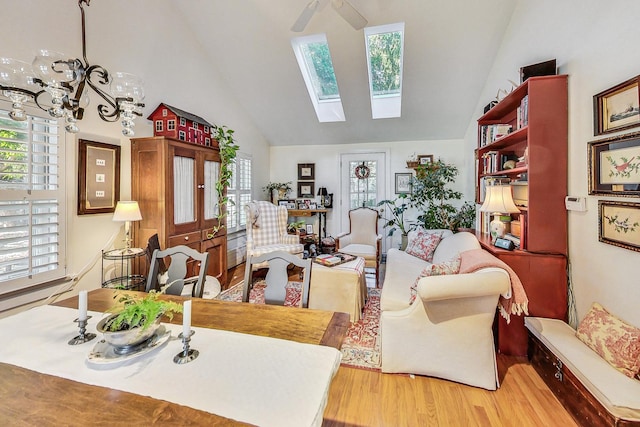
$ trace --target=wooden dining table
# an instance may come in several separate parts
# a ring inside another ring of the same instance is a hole
[[[40,373],[6,363],[0,363],[0,425],[155,425],[197,425],[220,426],[247,424],[185,406],[145,396],[104,387],[90,385],[54,376]],[[216,329],[333,347],[339,350],[349,324],[349,314],[307,309],[296,309],[284,307],[199,299],[195,298],[192,303],[192,326]],[[119,291],[100,288],[88,293],[88,307],[90,311],[106,311],[114,305],[114,297]],[[53,304],[62,307],[75,308],[78,304],[78,297],[72,297]],[[161,298],[182,302],[185,298],[161,295]],[[177,314],[169,323],[182,324],[182,316]]]

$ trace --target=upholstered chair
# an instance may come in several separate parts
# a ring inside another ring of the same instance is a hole
[[[381,249],[382,235],[378,234],[378,211],[367,207],[354,209],[349,211],[350,231],[346,233],[339,234],[336,238],[336,250],[340,252],[345,253],[364,258],[366,268],[375,268],[376,288],[378,285],[379,267],[381,256]]]
[[[254,201],[249,203],[245,207],[247,218],[246,228],[247,248],[247,260],[252,256],[256,256],[275,251],[284,251],[301,257],[304,250],[304,245],[300,244],[298,235],[288,235],[287,228],[288,210],[283,206],[278,206],[266,201]]]

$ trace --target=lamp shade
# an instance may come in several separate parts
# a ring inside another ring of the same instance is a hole
[[[326,187],[319,187],[317,195],[320,196],[326,196],[328,195],[328,191],[327,191]]]
[[[520,211],[513,201],[511,187],[508,185],[496,185],[487,187],[484,201],[479,211],[495,213],[518,213]]]
[[[142,218],[138,203],[137,201],[119,201],[116,206],[116,208],[113,217],[113,221],[138,221],[142,219]]]

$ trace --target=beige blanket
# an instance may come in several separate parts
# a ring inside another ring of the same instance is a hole
[[[528,299],[521,281],[512,268],[502,261],[483,249],[474,249],[466,251],[460,253],[461,261],[459,273],[471,273],[483,268],[494,267],[501,268],[508,272],[511,283],[511,294],[510,298],[506,298],[502,295],[500,296],[499,303],[500,312],[509,324],[511,314],[517,315],[528,314]]]

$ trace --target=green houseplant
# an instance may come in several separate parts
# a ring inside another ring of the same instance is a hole
[[[425,229],[446,229],[455,230],[459,227],[471,227],[475,218],[475,208],[471,209],[473,205],[467,202],[459,209],[451,202],[462,199],[462,193],[448,187],[454,182],[459,172],[457,166],[445,163],[439,159],[437,161],[427,165],[418,166],[416,176],[412,182],[412,192],[410,205],[422,211],[417,219]]]
[[[404,213],[410,206],[408,194],[403,193],[393,200],[383,200],[378,203],[377,206],[384,206],[386,212],[389,212],[390,216],[383,216],[383,218],[386,222],[384,227],[390,227],[387,236],[393,236],[396,230],[399,230],[401,234],[401,249],[405,249],[407,242],[407,235],[410,230],[411,229],[406,227],[404,220]]]
[[[219,212],[219,224],[212,229],[207,235],[207,238],[211,239],[224,227],[223,220],[227,213],[226,205],[229,201],[226,192],[226,188],[228,187],[233,176],[233,165],[237,156],[237,152],[239,148],[233,136],[235,131],[224,126],[215,126],[213,131],[214,139],[218,141],[221,161],[219,176],[215,184],[215,188],[218,196]]]
[[[285,199],[287,195],[292,189],[291,184],[293,183],[290,181],[282,183],[276,183],[270,182],[262,188],[268,194],[271,201],[276,204],[278,199]],[[278,194],[276,198],[274,195],[274,190],[277,190]]]
[[[174,313],[182,313],[182,306],[176,302],[158,299],[158,293],[151,291],[142,298],[126,294],[117,295],[113,298],[118,298],[116,305],[109,310],[112,314],[100,320],[97,326],[97,330],[103,333],[105,340],[116,347],[127,347],[134,346],[145,341],[153,335],[159,326],[161,317],[166,314],[172,320]]]

